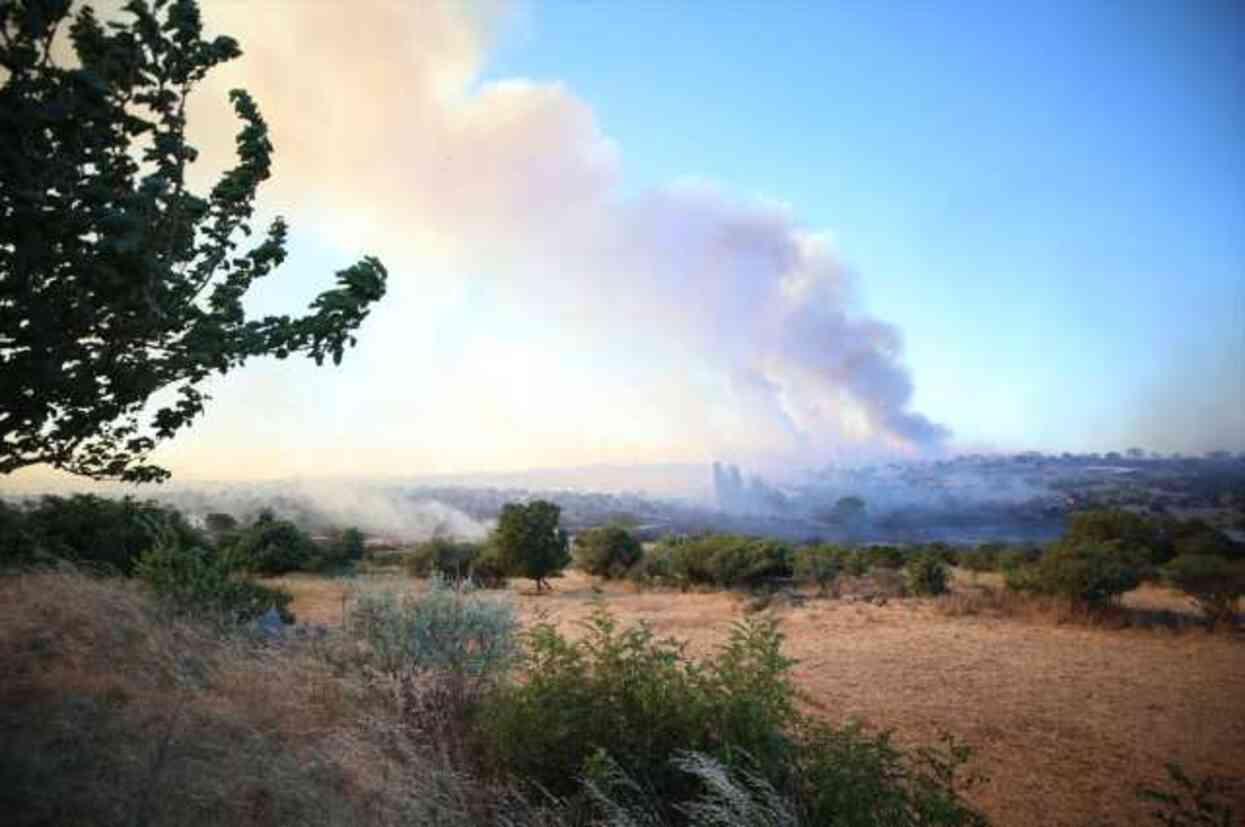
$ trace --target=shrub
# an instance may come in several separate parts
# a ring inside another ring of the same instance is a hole
[[[437,672],[444,673],[475,683],[486,683],[497,679],[507,671],[517,655],[518,622],[515,607],[509,600],[482,597],[476,593],[468,580],[451,582],[434,573],[426,593],[398,598],[391,593],[365,593],[359,596],[351,612],[351,631],[367,643],[380,669],[391,675]]]
[[[178,543],[185,546],[202,545],[203,539],[176,509],[168,508],[151,501],[140,501],[127,497],[117,500],[91,495],[80,494],[69,497],[45,496],[27,509],[5,508],[2,514],[4,533],[12,538],[3,542],[0,549],[11,562],[29,561],[38,558],[60,558],[126,575],[132,574],[139,557],[156,543],[153,526],[163,526],[162,531],[175,535]]]
[[[947,591],[948,570],[944,561],[940,556],[926,552],[912,557],[907,563],[905,571],[908,591],[914,595],[929,596],[940,595]]]
[[[174,541],[164,541],[144,554],[135,568],[135,575],[146,583],[158,599],[177,613],[203,616],[227,623],[239,623],[254,619],[274,607],[288,623],[294,618],[288,608],[294,597],[287,591],[262,585],[238,576],[233,572],[226,558],[209,549],[198,547],[183,548]]]
[[[1171,560],[1164,569],[1164,575],[1171,584],[1187,594],[1205,615],[1212,628],[1221,623],[1230,622],[1234,619],[1237,602],[1245,593],[1245,561],[1230,561],[1221,557],[1203,554],[1184,554]]]
[[[795,577],[803,582],[815,584],[822,593],[831,586],[843,571],[842,549],[827,545],[817,545],[800,548],[794,554],[793,566]]]
[[[416,545],[412,551],[402,556],[402,562],[408,574],[418,577],[426,577],[435,574],[454,579],[462,579],[470,576],[473,565],[479,557],[482,549],[481,544],[458,541],[443,537],[435,537]]]
[[[1241,781],[1223,777],[1209,776],[1197,781],[1189,777],[1179,764],[1173,762],[1166,765],[1169,782],[1165,788],[1140,787],[1137,797],[1157,807],[1150,812],[1157,822],[1168,827],[1230,827],[1239,823],[1235,818],[1232,802],[1234,793],[1238,792]]]
[[[867,560],[870,568],[901,569],[905,564],[905,556],[899,549],[892,546],[875,546],[861,552],[867,555]]]
[[[1076,544],[1061,542],[1049,548],[1036,562],[1007,571],[1006,580],[1008,588],[1059,597],[1093,608],[1097,608],[1117,599],[1124,593],[1137,587],[1141,579],[1140,565],[1133,559],[1110,546]]]
[[[702,665],[689,660],[677,642],[657,639],[645,623],[623,629],[599,607],[585,625],[586,636],[577,642],[566,639],[552,624],[536,624],[528,633],[523,679],[494,694],[482,711],[482,734],[493,768],[508,771],[556,795],[574,795],[589,758],[605,749],[626,773],[659,800],[672,804],[690,797],[694,784],[668,762],[681,750],[695,750],[726,760],[744,751],[770,768],[781,762],[789,746],[784,732],[795,716],[794,691],[788,672],[791,662],[780,654],[780,636],[772,620],[750,619],[734,627],[728,646],[714,659]]]
[[[789,671],[793,663],[781,653],[782,637],[772,619],[750,619],[735,626],[727,645],[708,661],[692,661],[678,642],[656,639],[646,624],[622,628],[601,608],[587,621],[585,637],[572,642],[547,623],[529,630],[522,677],[487,696],[479,714],[479,732],[489,766],[497,773],[512,773],[539,791],[593,806],[612,824],[823,824],[954,825],[983,823],[957,796],[955,774],[967,751],[924,751],[911,757],[890,746],[888,735],[870,736],[855,728],[839,729],[802,717]]]
[[[577,536],[574,543],[576,564],[586,573],[608,579],[623,578],[630,568],[638,562],[643,555],[643,549],[639,541],[623,527],[612,525],[588,529]]]
[[[675,583],[677,579],[674,572],[673,560],[674,556],[674,545],[672,541],[664,540],[643,553],[641,557],[631,568],[627,573],[628,580],[647,585],[670,585]]]
[[[264,510],[253,524],[243,532],[229,549],[228,554],[233,565],[242,570],[264,575],[278,575],[307,568],[314,558],[316,548],[310,537],[290,521],[276,518],[271,511]]]
[[[670,564],[673,578],[683,583],[718,586],[722,588],[755,587],[769,580],[791,576],[793,554],[789,546],[777,541],[732,535],[710,535],[684,541],[670,547]]]

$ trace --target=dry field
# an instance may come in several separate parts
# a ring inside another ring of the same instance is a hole
[[[778,609],[799,683],[818,712],[835,721],[859,720],[869,727],[891,729],[902,744],[932,743],[946,731],[976,748],[972,769],[989,777],[968,796],[998,825],[1077,825],[1142,823],[1148,808],[1135,797],[1137,785],[1165,781],[1164,762],[1177,761],[1197,777],[1208,774],[1245,778],[1245,640],[1235,635],[1161,629],[1109,629],[980,615],[949,618],[930,600],[893,600],[883,606],[816,598],[799,607]],[[622,621],[648,620],[659,634],[688,641],[692,651],[707,651],[724,640],[731,623],[742,617],[746,599],[734,594],[637,591],[624,584],[599,584],[579,573],[567,573],[552,595],[535,596],[523,580],[511,587],[526,619],[542,613],[569,631],[590,612],[594,600],[601,600]],[[302,621],[339,624],[348,582],[294,575],[281,582],[295,594],[294,611]],[[1147,587],[1127,597],[1138,608],[1180,610],[1185,601],[1164,589]],[[400,576],[379,575],[350,581],[362,589],[419,589],[419,582]]]

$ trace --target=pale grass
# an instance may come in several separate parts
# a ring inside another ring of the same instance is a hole
[[[931,743],[946,730],[977,748],[972,768],[990,777],[968,795],[997,825],[1068,825],[1145,823],[1149,810],[1134,794],[1138,784],[1163,784],[1165,762],[1178,760],[1191,774],[1245,777],[1245,648],[1239,634],[1175,633],[1166,629],[1119,629],[1072,623],[1035,622],[986,614],[949,618],[934,599],[891,600],[884,606],[811,598],[803,607],[779,609],[789,654],[799,660],[795,674],[811,705],[832,722],[859,720],[871,727],[894,729],[900,742],[912,746]],[[637,590],[627,584],[600,582],[570,571],[549,595],[536,596],[525,581],[512,584],[523,618],[546,617],[573,635],[599,600],[622,622],[649,621],[658,634],[688,641],[691,653],[704,655],[725,641],[731,624],[744,616],[746,598],[735,594]],[[299,576],[280,581],[296,595],[293,609],[303,620],[338,623],[341,598],[351,588],[420,589],[421,583],[398,575],[353,582]],[[1188,611],[1187,601],[1166,589],[1148,586],[1126,597],[1126,605],[1149,610]],[[956,575],[955,590],[998,583],[997,575]]]

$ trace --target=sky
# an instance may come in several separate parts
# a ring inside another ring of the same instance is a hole
[[[289,260],[251,298],[255,312],[291,312],[331,284],[331,273],[370,253],[387,263],[391,288],[339,369],[261,359],[208,387],[214,397],[201,421],[155,455],[181,478],[264,478],[304,475],[394,476],[594,465],[730,460],[765,469],[972,451],[1245,450],[1245,14],[1236,3],[554,3],[400,4],[206,0],[207,30],[238,37],[245,56],[212,74],[191,100],[191,135],[203,150],[198,182],[224,166],[236,127],[223,97],[231,86],[247,87],[272,125],[275,176],[259,194],[264,217],[284,214],[293,226]]]

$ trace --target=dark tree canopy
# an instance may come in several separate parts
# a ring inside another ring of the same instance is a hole
[[[187,96],[209,70],[242,54],[231,37],[204,38],[195,0],[130,0],[118,22],[101,23],[88,5],[71,12],[71,0],[3,0],[0,11],[0,474],[43,463],[88,477],[144,481],[163,480],[169,473],[147,461],[154,446],[189,425],[202,410],[206,397],[198,386],[213,372],[225,373],[254,356],[304,354],[321,364],[326,357],[338,363],[372,304],[384,295],[387,273],[371,256],[336,274],[337,287],[319,295],[307,315],[246,318],[242,300],[255,281],[266,276],[285,259],[287,226],[279,217],[250,249],[239,245],[249,235],[257,186],[269,176],[272,151],[266,124],[246,91],[229,93],[241,127],[236,139],[237,161],[204,196],[188,190],[184,176],[198,153],[185,139]],[[66,29],[77,61],[62,66],[52,41]],[[144,408],[154,393],[170,389],[172,400],[146,418]]]
[[[537,500],[528,504],[508,503],[503,507],[492,539],[506,574],[535,580],[538,592],[547,585],[546,578],[560,572],[571,560],[568,535],[559,525],[561,508],[552,502]]]

